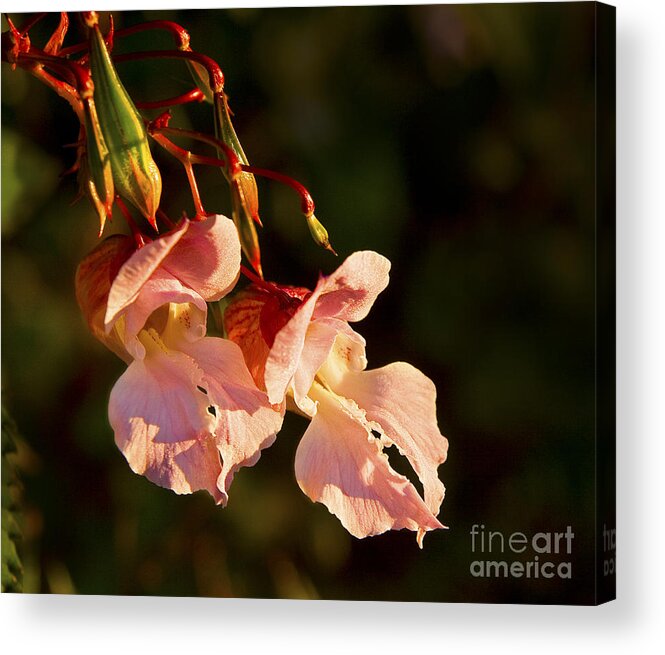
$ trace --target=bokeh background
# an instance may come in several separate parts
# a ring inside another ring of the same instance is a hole
[[[594,333],[594,3],[541,4],[137,12],[114,13],[117,28],[156,18],[176,20],[190,31],[193,47],[221,63],[238,133],[252,164],[290,174],[308,186],[340,259],[359,249],[375,249],[393,261],[391,284],[358,330],[367,338],[370,367],[405,359],[424,371],[438,385],[438,423],[450,442],[449,459],[438,471],[448,490],[440,516],[450,530],[427,534],[423,552],[406,530],[359,541],[348,535],[333,515],[301,494],[293,474],[294,453],[307,421],[290,415],[275,445],[235,477],[227,509],[218,508],[204,492],[181,498],[133,474],[115,446],[106,415],[109,391],[125,366],[89,335],[76,305],[72,281],[78,261],[96,244],[97,220],[86,199],[76,203],[76,179],[60,174],[73,163],[78,126],[69,106],[25,72],[2,64],[2,398],[18,425],[18,453],[12,457],[22,483],[20,505],[25,592],[490,602],[588,602],[593,579]],[[470,528],[475,522],[506,533],[574,529],[573,580],[484,580],[471,577]],[[264,269],[272,280],[309,286],[340,263],[312,243],[292,190],[260,180]],[[173,96],[191,86],[185,64],[173,61],[121,63],[119,73],[136,100]],[[175,213],[193,208],[180,166],[157,153],[165,182],[164,203]],[[229,212],[228,191],[218,171],[198,169],[206,209]],[[212,113],[206,104],[175,110],[172,124],[212,132]],[[115,51],[172,47],[168,35],[159,33],[118,40]],[[57,23],[53,17],[33,33],[36,41]],[[391,448],[395,469],[413,474]]]

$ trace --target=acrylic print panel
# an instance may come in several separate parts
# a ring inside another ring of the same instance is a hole
[[[58,593],[460,602],[592,604],[612,597],[615,539],[613,512],[613,12],[595,2],[115,12],[33,16],[10,12],[3,22],[2,128],[3,346],[3,591]]]

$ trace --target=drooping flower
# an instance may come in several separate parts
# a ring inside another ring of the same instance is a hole
[[[255,464],[262,450],[272,443],[283,419],[253,382],[237,345],[225,339],[206,336],[207,301],[217,301],[230,291],[238,278],[241,248],[233,222],[219,215],[202,222],[184,221],[180,227],[136,250],[130,237],[111,237],[99,245],[78,267],[76,284],[79,303],[94,335],[130,364],[111,391],[109,417],[117,444],[133,470],[154,482],[181,494],[205,488],[220,504],[227,504],[229,487],[237,469]]]
[[[366,370],[365,340],[348,325],[365,318],[379,293],[387,286],[390,261],[374,252],[357,252],[350,256],[333,275],[321,278],[313,292],[270,284],[253,285],[241,292],[224,313],[227,336],[239,344],[258,387],[265,388],[271,403],[293,402],[298,411],[312,419],[297,449],[295,461],[296,478],[303,492],[315,501],[323,503],[353,535],[360,538],[402,528],[416,531],[420,546],[426,531],[444,527],[436,518],[444,496],[444,487],[437,475],[437,468],[447,457],[448,442],[438,429],[436,415],[436,388],[430,379],[411,365],[400,361],[375,370]],[[408,460],[423,485],[424,500],[411,482],[392,468],[383,449],[393,444]]]

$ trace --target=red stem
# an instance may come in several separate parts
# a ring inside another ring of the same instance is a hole
[[[309,192],[302,184],[291,178],[283,174],[272,171],[267,169],[263,169],[248,165],[240,164],[241,170],[260,176],[275,180],[293,188],[301,197],[302,203],[301,205],[302,211],[306,216],[310,216],[314,213],[315,205],[313,200]]]
[[[86,99],[86,96],[92,97],[93,87],[90,73],[88,69],[76,62],[46,54],[32,47],[30,52],[21,55],[20,59],[34,62],[55,70],[74,81],[76,87],[80,94],[82,99]]]
[[[176,145],[160,132],[149,125],[148,130],[153,139],[173,156],[181,162],[185,169],[192,195],[197,220],[203,220],[208,216],[204,208],[201,199],[192,164],[195,163],[203,163],[197,161],[198,157],[194,156],[188,151]]]
[[[169,229],[173,229],[174,228],[176,224],[172,221],[164,211],[160,209],[157,210],[157,215],[162,221],[166,223],[166,224]]]
[[[224,76],[222,71],[218,64],[211,58],[203,54],[191,51],[167,50],[154,50],[123,54],[114,56],[113,60],[119,63],[127,61],[133,61],[145,59],[170,58],[184,59],[198,63],[205,67],[209,75],[209,83],[213,93],[223,93],[224,83]]]
[[[247,277],[252,283],[260,288],[265,290],[271,293],[275,293],[280,295],[284,295],[282,291],[274,284],[263,279],[249,269],[245,266],[241,264],[240,269],[241,273]]]
[[[139,109],[156,109],[179,105],[186,104],[192,102],[202,102],[205,98],[204,93],[197,87],[177,96],[163,100],[139,102],[135,102],[136,107]]]
[[[161,29],[169,32],[174,36],[176,47],[184,49],[189,48],[190,38],[189,33],[181,26],[173,21],[163,20],[156,20],[146,22],[119,30],[115,33],[116,37],[121,37],[145,31]]]
[[[32,27],[46,16],[47,16],[47,12],[40,12],[27,21],[19,31],[20,35],[24,36]]]
[[[215,158],[192,154],[192,157],[203,159],[198,163],[216,166],[228,166],[231,175],[240,172],[241,168],[239,159],[233,150],[222,141],[214,137],[193,130],[189,130],[181,128],[175,128],[166,126],[158,129],[162,134],[170,134],[174,136],[180,136],[203,142],[208,144],[223,151],[229,161],[225,164],[222,160]]]
[[[141,232],[124,202],[119,195],[115,195],[115,201],[132,232],[134,238],[138,248],[141,248],[152,240]]]
[[[169,32],[174,36],[175,44],[178,48],[186,49],[189,48],[190,38],[189,34],[185,29],[175,22],[163,20],[155,20],[116,30],[114,34],[115,39],[120,38],[145,31],[161,29]],[[82,43],[70,46],[61,50],[61,54],[66,55],[74,54],[88,50],[88,42]]]

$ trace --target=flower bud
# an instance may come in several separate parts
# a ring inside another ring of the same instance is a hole
[[[136,108],[117,75],[107,48],[96,22],[90,29],[90,65],[92,78],[94,85],[94,99],[101,129],[108,151],[116,191],[138,209],[152,225],[156,227],[155,215],[160,201],[162,184],[159,170],[152,157],[149,147],[147,133],[142,119]]]
[[[227,166],[223,171],[231,187],[232,203],[232,217],[238,231],[243,251],[256,271],[261,275],[260,253],[255,223],[261,225],[259,214],[258,192],[256,180],[254,175],[244,171],[234,172],[231,166]],[[240,163],[248,166],[248,160],[243,150],[231,121],[230,112],[225,94],[216,94],[214,99],[215,109],[215,131],[217,138],[223,142],[235,155]],[[226,153],[219,153],[226,159]]]
[[[231,121],[230,112],[226,96],[218,93],[215,97],[215,129],[217,138],[232,150],[241,164],[249,164]],[[242,171],[237,176],[245,217],[261,224],[259,215],[258,190],[254,174]]]
[[[336,253],[330,244],[328,232],[326,229],[316,217],[313,213],[306,215],[307,223],[312,237],[316,244],[330,251],[336,255]]]
[[[259,242],[256,228],[253,221],[247,219],[244,209],[242,190],[238,180],[231,182],[232,218],[237,230],[242,250],[250,264],[259,275],[263,275],[261,263],[261,258]]]

